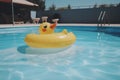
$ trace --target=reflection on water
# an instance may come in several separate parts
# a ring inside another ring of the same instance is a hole
[[[42,80],[54,79],[59,80],[70,80],[68,79],[77,80],[81,80],[79,79],[86,80],[93,80],[95,79],[102,80],[100,79],[105,80],[110,79],[108,80],[113,80],[116,78],[117,78],[116,80],[119,80],[120,68],[120,62],[119,64],[120,57],[119,59],[120,54],[116,54],[120,51],[118,49],[114,48],[111,49],[107,48],[102,49],[98,47],[94,47],[84,46],[83,45],[79,46],[74,45],[63,51],[57,52],[58,53],[47,54],[49,53],[42,55],[44,54],[38,54],[39,49],[37,52],[35,51],[37,50],[33,50],[34,53],[37,53],[37,54],[30,53],[26,51],[32,49],[27,46],[21,46],[17,48],[12,48],[1,50],[0,51],[1,55],[0,53],[0,79],[5,80],[38,80],[38,78]],[[6,53],[6,51],[8,52],[10,53]],[[114,50],[114,55],[113,53]]]
[[[58,53],[66,50],[70,48],[71,46],[66,47],[62,48],[35,48],[29,47],[25,45],[26,46],[21,46],[16,49],[21,53],[26,54],[47,54]]]
[[[29,48],[31,47],[26,46],[24,42],[24,38],[26,34],[31,33],[32,28],[31,27],[29,31],[27,27],[23,30],[16,30],[15,28],[16,33],[18,31],[24,31],[25,29],[25,32],[20,32],[13,35],[13,33],[9,33],[3,34],[6,32],[9,32],[14,31],[10,28],[11,31],[1,30],[3,32],[0,36],[0,63],[0,80],[120,80],[120,48],[120,43],[119,45],[120,38],[118,37],[109,35],[102,32],[96,33],[98,32],[94,32],[80,31],[78,29],[74,30],[70,30],[75,33],[77,37],[77,39],[76,43],[71,46],[71,47],[60,50],[59,49],[51,50],[51,52],[52,53],[48,53],[50,50],[44,50],[43,48],[41,53],[41,49]],[[46,51],[46,54],[42,52]],[[37,28],[34,29],[37,30]],[[80,27],[75,27],[78,28]],[[16,28],[19,29],[21,28]],[[15,39],[17,40],[12,40]]]

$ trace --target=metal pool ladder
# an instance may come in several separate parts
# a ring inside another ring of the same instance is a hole
[[[106,14],[106,11],[101,11],[98,18],[98,22],[97,26],[101,26],[102,28],[102,23]],[[105,23],[104,24],[105,26]]]

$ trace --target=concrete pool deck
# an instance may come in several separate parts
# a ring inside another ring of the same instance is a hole
[[[14,26],[13,24],[0,24],[0,28],[12,28],[12,27],[31,27],[31,26],[39,26],[40,24],[15,24]],[[98,24],[82,24],[81,22],[80,24],[76,23],[74,25],[72,22],[71,24],[61,24],[61,23],[58,23],[58,25],[57,26],[90,26],[91,27],[97,26]],[[102,24],[103,26],[102,27],[105,27],[106,26],[106,27],[120,27],[120,24],[110,24],[110,25],[109,24],[105,24],[106,25]],[[99,25],[100,25],[100,24]]]

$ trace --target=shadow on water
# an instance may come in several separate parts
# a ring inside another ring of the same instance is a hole
[[[120,32],[105,32],[105,33],[113,36],[120,37]]]
[[[118,27],[97,27],[97,32],[104,32],[106,34],[112,35],[113,36],[120,37],[120,28]]]
[[[70,48],[72,46],[61,48],[34,48],[24,45],[19,47],[18,46],[17,51],[18,51],[22,54],[30,54],[34,55],[39,54],[39,55],[46,54],[52,54],[61,52],[66,50]]]
[[[28,48],[28,46],[24,45],[19,47],[18,46],[17,51],[18,51],[22,54],[26,54],[26,48]]]

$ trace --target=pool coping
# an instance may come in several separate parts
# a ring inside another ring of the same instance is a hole
[[[0,28],[9,28],[22,27],[26,27],[39,26],[41,24],[14,24],[16,25],[10,24],[2,24],[1,23]],[[99,24],[82,24],[84,23],[77,24],[79,23],[71,24],[73,23],[69,24],[64,24],[58,23],[57,27],[58,26],[84,26],[95,27]],[[101,27],[120,27],[120,24],[112,24],[108,25],[110,24],[106,24]]]

